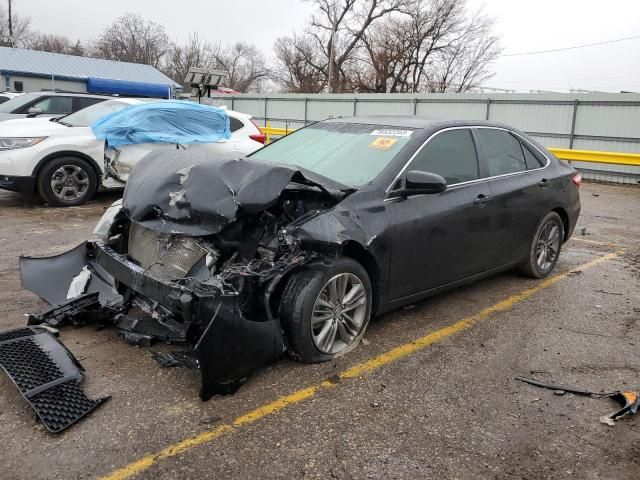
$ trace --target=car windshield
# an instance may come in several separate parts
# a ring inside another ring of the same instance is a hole
[[[101,118],[111,113],[119,111],[130,105],[129,103],[117,100],[111,100],[98,103],[74,113],[61,118],[59,122],[65,125],[75,127],[87,127],[91,125]]]
[[[0,105],[0,113],[11,113],[16,110],[20,108],[42,96],[42,94],[31,93],[27,93],[16,97],[9,100]]]
[[[253,159],[300,167],[345,185],[356,187],[369,183],[382,171],[409,141],[414,130],[403,127],[384,127],[372,125],[334,122],[327,122],[313,125],[293,133],[257,151],[250,156]]]

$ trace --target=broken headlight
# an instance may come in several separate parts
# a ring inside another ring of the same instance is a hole
[[[107,238],[109,230],[117,214],[121,211],[122,207],[122,200],[117,200],[107,209],[96,225],[93,231],[91,238],[92,241],[100,240],[104,240]]]

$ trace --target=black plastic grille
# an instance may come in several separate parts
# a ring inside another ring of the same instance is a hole
[[[106,399],[92,400],[88,399],[77,383],[72,380],[53,387],[34,396],[30,400],[42,421],[51,432],[58,432],[66,428],[84,416],[102,403]]]
[[[34,409],[49,431],[56,433],[63,430],[83,417],[105,401],[108,397],[92,401],[86,397],[79,385],[82,378],[81,368],[71,353],[48,331],[36,327],[11,330],[0,334],[0,365],[17,386],[22,394]]]
[[[53,381],[63,377],[63,373],[55,364],[47,354],[33,341],[32,337],[25,337],[24,339],[18,340],[0,345],[0,364],[3,366],[22,392],[25,393],[34,388]]]
[[[29,328],[20,328],[18,329],[12,330],[4,332],[0,332],[0,342],[17,338],[34,335],[36,332]]]

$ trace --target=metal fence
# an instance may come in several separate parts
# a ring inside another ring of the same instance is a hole
[[[366,115],[412,115],[430,117],[496,121],[511,125],[526,132],[545,146],[563,149],[629,153],[640,153],[640,94],[469,94],[277,94],[257,95],[243,94],[204,98],[202,102],[250,114],[259,122],[275,127],[295,129],[310,123],[332,117]],[[640,165],[585,162],[575,160],[571,163],[581,170],[586,178],[625,183],[640,183]]]

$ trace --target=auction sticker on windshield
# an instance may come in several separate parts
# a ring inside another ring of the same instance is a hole
[[[392,147],[397,141],[397,139],[391,138],[379,137],[369,144],[369,147],[373,148],[382,149],[388,149]]]
[[[404,137],[410,137],[413,132],[412,130],[387,129],[378,129],[371,132],[370,135],[377,136],[383,136]]]

